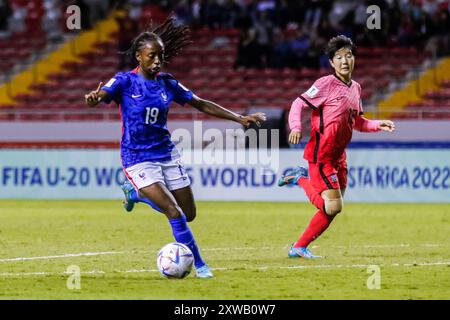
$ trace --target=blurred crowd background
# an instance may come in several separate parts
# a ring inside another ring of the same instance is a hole
[[[90,29],[99,19],[104,19],[112,8],[126,9],[127,13],[119,20],[121,27],[120,49],[125,48],[147,21],[147,17],[142,21],[145,4],[157,4],[169,12],[174,12],[181,23],[187,24],[194,28],[224,29],[231,28],[240,30],[236,66],[281,68],[306,66],[315,68],[326,67],[329,61],[322,50],[329,39],[336,35],[343,34],[351,38],[359,46],[412,46],[439,56],[450,54],[450,0],[367,0],[363,1],[295,0],[164,0],[160,1],[148,0],[46,0],[38,1],[16,0],[0,0],[0,38],[7,38],[13,33],[43,34],[53,40],[61,40],[65,30],[65,7],[74,4],[81,8],[82,30]],[[371,5],[377,5],[381,10],[381,30],[371,30],[366,27],[367,15],[366,8]]]
[[[431,0],[392,0],[340,1],[315,0],[311,1],[266,0],[262,1],[244,0],[186,1],[167,1],[167,6],[175,11],[180,20],[195,27],[224,28],[237,28],[241,31],[239,45],[237,64],[249,67],[297,67],[306,66],[319,68],[328,66],[328,59],[323,52],[323,48],[331,37],[342,34],[352,38],[354,42],[361,46],[414,46],[419,49],[442,55],[449,54],[450,16],[450,2]],[[381,11],[381,30],[370,30],[366,27],[367,9],[371,5],[377,5]]]

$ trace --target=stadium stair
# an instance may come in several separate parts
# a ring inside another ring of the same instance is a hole
[[[422,118],[438,119],[441,118],[450,118],[450,112],[444,110],[442,111],[438,108],[450,108],[450,58],[445,58],[440,61],[433,67],[427,69],[416,79],[412,80],[402,88],[396,91],[387,98],[378,104],[380,113],[385,117],[404,118],[413,118],[417,119],[417,111]],[[399,112],[392,112],[392,105],[399,108]]]
[[[57,74],[63,70],[67,70],[81,62],[80,57],[89,52],[92,52],[93,48],[105,41],[109,40],[110,33],[117,31],[117,27],[113,14],[107,19],[100,22],[91,30],[86,32],[81,33],[65,43],[58,49],[47,56],[38,61],[27,69],[14,77],[10,82],[6,83],[0,87],[0,107],[25,107],[27,108],[38,105],[44,96],[36,94],[32,91],[36,88],[48,86],[49,91],[53,92],[62,87],[67,94],[68,91],[61,79]],[[50,99],[53,106],[55,103],[60,97],[57,93],[45,96]]]

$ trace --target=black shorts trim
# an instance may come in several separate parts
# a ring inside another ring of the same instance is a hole
[[[328,188],[329,189],[334,189],[332,185],[328,179],[327,178],[324,172],[323,171],[323,163],[320,163],[319,166],[319,172],[321,176]]]
[[[320,133],[316,131],[315,130],[316,143],[314,149],[314,161],[312,162],[317,163],[318,152],[320,143]]]
[[[324,132],[324,123],[323,112],[323,108],[319,108],[319,119],[320,117],[319,127],[320,133],[323,134]]]

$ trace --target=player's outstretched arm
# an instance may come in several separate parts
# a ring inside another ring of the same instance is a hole
[[[367,119],[361,115],[359,115],[355,117],[355,129],[361,132],[373,132],[382,131],[393,132],[395,129],[395,125],[393,121],[389,120],[371,120]]]
[[[244,116],[240,115],[217,104],[213,102],[206,100],[194,95],[192,99],[187,103],[202,112],[219,118],[230,120],[237,122],[245,126],[248,126],[253,123],[260,126],[262,122],[266,121],[266,115],[260,112],[253,114]]]
[[[102,101],[103,98],[109,93],[105,92],[107,91],[101,90],[101,88],[103,84],[104,83],[100,82],[96,90],[89,93],[85,95],[85,101],[90,107],[94,107],[95,106]]]

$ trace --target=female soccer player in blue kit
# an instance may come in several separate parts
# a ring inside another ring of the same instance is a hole
[[[101,102],[109,103],[114,100],[120,107],[123,130],[121,142],[121,158],[125,174],[134,187],[127,188],[125,183],[126,202],[125,207],[130,212],[135,202],[145,202],[166,215],[171,226],[175,240],[188,246],[194,254],[197,278],[212,278],[213,274],[202,258],[194,237],[187,223],[196,217],[196,208],[188,176],[185,170],[179,153],[171,139],[167,126],[167,116],[171,100],[181,105],[186,103],[207,114],[237,122],[245,126],[265,120],[265,114],[259,113],[246,116],[237,114],[214,103],[198,97],[169,74],[160,72],[162,65],[172,60],[189,42],[189,28],[178,25],[172,16],[153,30],[148,30],[138,35],[134,40],[128,53],[133,55],[138,62],[138,68],[128,72],[119,72],[104,86],[100,83],[98,89],[85,95],[86,104],[94,106]]]

